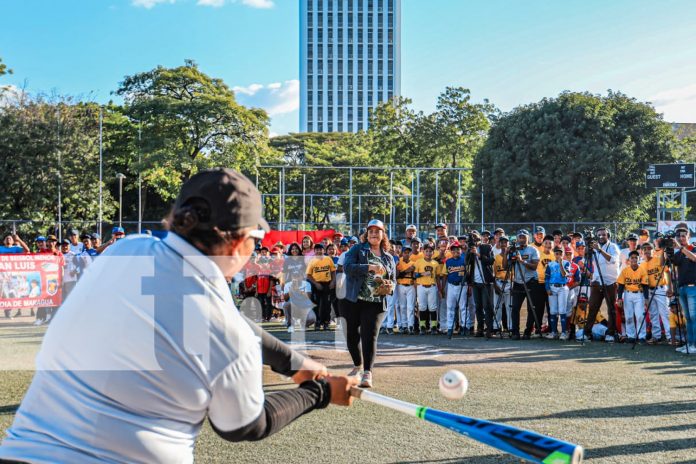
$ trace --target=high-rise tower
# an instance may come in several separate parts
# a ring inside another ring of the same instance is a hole
[[[401,0],[300,0],[300,57],[301,89],[300,128],[301,132],[354,132],[367,129],[369,111],[380,103],[400,94]]]

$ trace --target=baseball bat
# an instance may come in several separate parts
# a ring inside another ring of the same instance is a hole
[[[350,394],[357,398],[396,410],[408,415],[442,426],[460,434],[509,454],[534,463],[551,464],[577,464],[582,462],[584,452],[582,446],[573,444],[533,432],[506,425],[446,412],[417,405],[392,398],[359,388],[353,387]]]

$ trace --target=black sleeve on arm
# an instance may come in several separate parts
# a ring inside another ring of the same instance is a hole
[[[646,302],[650,300],[649,286],[645,285],[642,286],[643,295],[646,301]]]
[[[620,284],[618,285],[618,289],[617,296],[618,294],[618,299],[622,299],[624,294],[625,286],[624,284]]]
[[[270,366],[273,371],[279,374],[284,375],[289,377],[295,374],[304,361],[305,357],[290,348],[290,347],[273,336],[245,316],[243,316],[256,335],[261,338],[262,344],[262,359],[264,364]]]
[[[242,428],[232,431],[221,431],[211,422],[212,429],[222,438],[230,442],[258,441],[268,437],[279,431],[301,416],[315,409],[325,408],[330,403],[330,390],[328,382],[324,380],[304,382],[299,388],[272,393],[266,395],[263,410],[257,419]]]

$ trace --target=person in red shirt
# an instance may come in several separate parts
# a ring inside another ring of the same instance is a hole
[[[264,246],[259,251],[259,255],[256,260],[257,281],[256,292],[256,297],[261,305],[263,322],[270,322],[272,315],[272,304],[271,299],[272,295],[271,274],[271,259],[268,248]]]
[[[64,260],[63,255],[57,247],[58,241],[56,235],[47,235],[45,242],[45,248],[38,240],[44,237],[38,237],[37,240],[38,254],[44,253],[51,254],[59,257],[59,269],[61,273],[64,268]],[[36,320],[33,325],[39,326],[49,322],[54,317],[58,310],[58,307],[39,307],[36,312]]]

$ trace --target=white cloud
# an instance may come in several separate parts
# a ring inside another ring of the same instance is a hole
[[[202,6],[221,7],[225,4],[225,0],[198,0],[196,5]]]
[[[236,86],[231,89],[236,93],[250,96],[254,96],[259,90],[263,90],[264,86],[260,84],[252,84],[246,87],[240,86]]]
[[[300,84],[299,80],[289,80],[282,83],[277,82],[266,85],[255,84],[245,87],[238,86],[233,88],[239,99],[240,103],[249,106],[264,108],[270,116],[282,115],[299,110],[299,94]]]
[[[173,4],[177,0],[132,0],[132,3],[134,6],[141,7],[148,9],[152,8],[158,4],[164,3],[168,3]]]
[[[696,122],[696,84],[691,84],[686,86],[670,89],[657,93],[649,99],[653,104],[658,112],[664,113],[665,120],[672,122],[692,123]]]
[[[274,3],[273,0],[242,0],[242,4],[254,8],[265,9],[269,9],[274,7]]]

